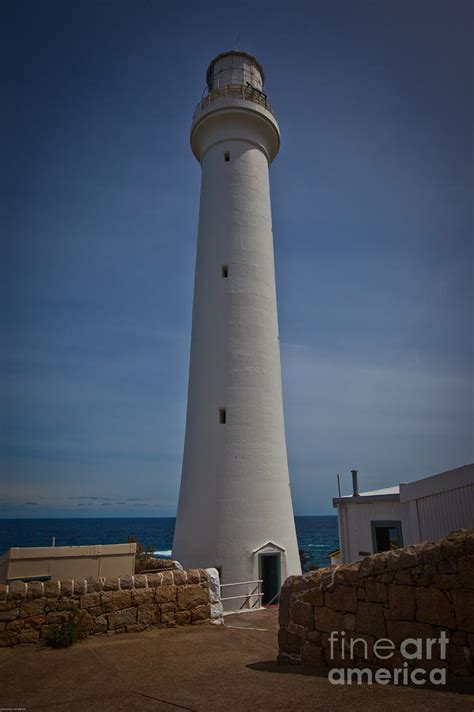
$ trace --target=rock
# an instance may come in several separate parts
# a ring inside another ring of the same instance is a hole
[[[160,619],[160,613],[157,604],[144,604],[138,606],[138,613],[137,618],[138,622],[148,626],[149,625],[153,625],[159,623]]]
[[[144,588],[132,591],[131,598],[133,605],[137,605],[148,604],[152,603],[155,599],[155,589]]]
[[[42,582],[38,581],[33,581],[28,583],[27,598],[32,599],[38,598],[43,596],[43,586]]]
[[[459,559],[459,574],[462,585],[468,588],[474,588],[474,555],[470,555],[463,558]]]
[[[101,605],[103,614],[121,609],[129,608],[131,605],[131,593],[128,591],[111,591],[100,594]]]
[[[130,590],[134,588],[134,577],[132,576],[124,576],[119,579],[120,590]]]
[[[22,581],[16,581],[10,584],[9,583],[8,600],[21,600],[26,598],[27,594],[27,584]]]
[[[302,660],[308,662],[315,664],[324,664],[324,653],[323,649],[319,646],[314,645],[310,642],[306,641],[303,647],[302,654]]]
[[[295,624],[303,626],[307,630],[313,630],[313,608],[311,604],[296,600],[291,604],[290,611],[290,618]]]
[[[455,614],[457,625],[460,630],[470,633],[474,633],[474,590],[459,589],[451,592]]]
[[[328,633],[334,630],[337,631],[342,631],[344,628],[344,619],[343,614],[324,607],[316,607],[314,610],[314,628],[317,630]]]
[[[178,611],[176,614],[176,619],[177,625],[187,625],[191,624],[191,612],[189,611]]]
[[[103,585],[103,591],[118,591],[119,589],[119,579],[116,577],[109,577],[104,580]]]
[[[210,604],[202,605],[196,607],[191,610],[191,618],[193,624],[198,621],[202,621],[210,619]]]
[[[84,595],[80,598],[80,608],[88,608],[99,605],[101,601],[101,595],[98,591],[93,593],[89,593]]]
[[[388,601],[389,617],[394,620],[413,620],[415,613],[415,589],[411,586],[391,584],[388,587]]]
[[[356,613],[355,630],[359,632],[375,636],[380,638],[385,636],[385,621],[382,604],[360,601],[358,605]]]
[[[15,619],[19,617],[20,612],[20,608],[10,608],[7,610],[0,610],[0,621],[10,621]]]
[[[337,585],[332,592],[328,591],[324,593],[324,601],[326,605],[333,610],[348,612],[355,612],[357,605],[356,592],[354,587],[352,586]]]
[[[119,628],[130,625],[135,624],[137,620],[137,608],[128,608],[121,610],[116,611],[107,615],[109,626],[112,629]]]
[[[209,602],[209,594],[207,590],[203,589],[201,585],[191,585],[189,586],[183,586],[178,588],[178,608],[182,610],[194,608],[201,605],[207,605]]]
[[[280,652],[288,654],[293,654],[300,655],[302,647],[302,639],[295,635],[287,631],[286,628],[280,628],[278,634],[278,639]]]
[[[18,633],[14,631],[8,631],[4,630],[6,631],[0,632],[0,647],[8,647],[12,646],[16,644],[18,640]]]
[[[314,606],[324,606],[324,592],[317,587],[308,589],[303,595],[301,599],[304,603],[308,603]]]
[[[86,579],[87,589],[87,593],[101,592],[103,589],[103,582],[102,578],[98,577],[89,577]]]
[[[387,601],[387,585],[379,582],[368,579],[365,586],[365,597],[367,601],[376,602],[381,602],[383,603]],[[346,610],[354,610],[356,609],[348,609]]]
[[[99,615],[94,618],[94,622],[93,633],[98,634],[105,633],[108,628],[108,623],[107,619],[105,615]]]
[[[172,572],[173,579],[173,583],[175,586],[187,584],[187,579],[186,572],[182,570],[177,570]]]
[[[177,587],[173,586],[162,586],[155,589],[155,601],[159,603],[164,603],[174,601],[176,601],[177,597]]]
[[[421,588],[415,588],[417,609],[416,616],[416,621],[423,623],[430,623],[434,625],[450,628],[454,628],[454,618],[449,600],[443,592],[433,588]]]
[[[18,638],[18,643],[23,644],[31,644],[39,642],[40,634],[38,630],[29,629],[31,630],[25,630],[19,633]]]

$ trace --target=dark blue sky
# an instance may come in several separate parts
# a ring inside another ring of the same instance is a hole
[[[472,461],[472,56],[473,4],[467,0],[399,2],[196,2],[2,2],[4,88],[2,92],[2,292],[3,314],[2,363],[4,436],[0,516],[174,515],[176,506],[183,444],[200,171],[188,145],[191,116],[205,86],[205,70],[212,56],[235,45],[256,55],[266,68],[267,90],[281,122],[282,147],[271,174],[287,439],[296,514],[330,513],[339,471],[348,489],[350,467],[359,467],[362,490],[396,484]]]

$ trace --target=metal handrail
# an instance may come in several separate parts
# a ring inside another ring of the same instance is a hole
[[[238,586],[255,584],[254,590],[249,593],[233,596],[223,597],[221,594],[221,601],[227,601],[241,599],[245,599],[239,609],[241,610],[245,607],[250,608],[260,607],[261,603],[261,598],[263,597],[263,593],[260,589],[263,579],[259,579],[254,581],[234,582],[220,585],[221,593],[224,587]],[[257,600],[254,602],[250,601],[253,597]]]
[[[215,101],[222,98],[234,98],[247,100],[262,106],[275,116],[275,113],[271,103],[268,99],[266,94],[251,85],[230,84],[214,89],[202,98],[197,105],[193,115],[193,121],[199,113],[209,106]]]

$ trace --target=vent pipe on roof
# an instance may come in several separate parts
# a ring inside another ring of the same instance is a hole
[[[354,470],[351,470],[352,475],[353,495],[354,496],[359,496],[358,477],[358,470],[356,469],[352,469]]]

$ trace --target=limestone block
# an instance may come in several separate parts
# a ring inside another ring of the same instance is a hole
[[[176,619],[177,625],[187,625],[191,624],[191,612],[189,611],[178,611],[176,614]]]
[[[53,598],[49,599],[45,599],[45,611],[46,613],[57,610],[59,602],[60,599],[56,598]]]
[[[173,583],[175,586],[187,584],[187,576],[185,571],[183,570],[177,570],[172,572],[173,579]]]
[[[55,633],[60,630],[60,626],[57,624],[46,624],[41,627],[41,630],[40,635],[41,639],[48,639],[51,635],[51,634]]]
[[[80,606],[80,599],[64,597],[58,600],[57,610],[78,610]]]
[[[376,636],[379,637],[386,637],[393,641],[397,645],[407,638],[429,638],[436,637],[432,626],[426,624],[409,621],[398,621],[386,620],[387,632],[387,636]]]
[[[173,612],[166,612],[161,614],[161,618],[160,619],[161,623],[167,626],[168,627],[174,627],[176,624],[176,614]]]
[[[198,621],[202,621],[210,619],[210,607],[209,603],[205,605],[201,605],[196,607],[191,610],[191,618],[193,624]]]
[[[383,604],[360,601],[357,608],[356,615],[355,630],[359,632],[380,637],[385,637],[385,618],[383,612]]]
[[[60,596],[64,598],[70,597],[73,596],[73,590],[74,584],[73,580],[67,579],[69,580],[64,580],[60,582]]]
[[[17,619],[6,623],[6,630],[17,631],[22,630],[25,624],[25,621],[21,619]]]
[[[134,577],[132,576],[122,576],[124,577],[120,577],[119,581],[120,585],[120,590],[130,590],[134,589]]]
[[[420,559],[415,547],[410,546],[400,550],[400,561],[399,565],[401,569],[405,569],[418,566]]]
[[[42,615],[43,616],[35,616],[25,619],[25,628],[40,629],[46,622],[46,616]]]
[[[190,584],[196,584],[200,582],[200,578],[199,571],[198,569],[190,569],[188,570],[187,571],[187,582]]]
[[[138,613],[137,617],[138,623],[141,623],[145,625],[153,625],[160,622],[160,613],[157,604],[144,604],[138,606]]]
[[[474,590],[459,589],[461,590],[454,590],[451,592],[457,625],[460,630],[470,633],[474,633]]]
[[[135,575],[134,580],[135,585],[135,589],[146,588],[147,586],[147,579],[145,574],[138,574],[140,575]]]
[[[158,603],[165,603],[169,602],[176,601],[177,593],[178,589],[174,586],[162,586],[155,589],[155,601]]]
[[[289,654],[294,654],[301,655],[302,644],[303,642],[301,638],[291,633],[285,628],[280,628],[278,633],[278,637],[279,647],[280,651]]]
[[[0,584],[0,601],[5,601],[7,597],[7,589],[6,585],[2,584]]]
[[[290,605],[290,618],[292,622],[303,627],[307,630],[313,630],[313,607],[310,603],[306,603],[296,600]]]
[[[354,613],[348,613],[344,615],[344,630],[350,632],[355,630],[355,618],[356,618]]]
[[[441,590],[448,590],[460,588],[462,587],[460,576],[456,574],[437,574],[437,575],[430,577],[430,584]],[[421,585],[421,581],[417,581],[417,585]]]
[[[304,640],[307,638],[307,634],[308,632],[305,627],[294,622],[290,621],[287,626],[287,630],[292,634],[296,635],[300,638]]]
[[[98,591],[93,593],[88,593],[84,595],[80,598],[80,607],[84,609],[84,608],[88,608],[99,605],[101,601],[101,595]]]
[[[6,610],[0,610],[0,621],[10,621],[15,619],[19,617],[20,613],[20,609],[18,607],[16,608],[10,608]],[[14,602],[12,602],[13,604],[14,606]]]
[[[313,606],[324,606],[324,595],[323,591],[316,587],[311,588],[304,593],[301,598],[302,602],[310,604]],[[281,597],[280,599],[280,606],[281,604]]]
[[[119,589],[119,579],[116,577],[109,577],[104,579],[103,586],[103,591],[118,591]]]
[[[469,555],[459,560],[459,574],[460,580],[463,586],[469,588],[474,588],[474,555]]]
[[[163,613],[176,612],[177,610],[177,605],[175,601],[170,601],[172,602],[163,603],[159,605],[159,610]]]
[[[16,644],[18,640],[18,633],[14,631],[8,631],[6,630],[0,633],[0,647],[8,647],[12,646]]]
[[[310,642],[306,641],[303,647],[302,654],[302,660],[316,664],[324,664],[324,653],[322,648],[318,646],[314,645]]]
[[[447,559],[440,562],[437,566],[437,571],[442,574],[454,574],[458,572],[457,559]]]
[[[344,629],[344,619],[343,614],[324,607],[316,607],[314,610],[314,628],[322,632],[341,631]]]
[[[74,595],[77,596],[81,596],[87,593],[87,584],[85,579],[75,579],[74,582]]]
[[[337,585],[333,591],[326,591],[324,594],[324,599],[325,605],[333,610],[352,612],[356,610],[357,604],[355,587],[347,586]]]
[[[150,604],[155,600],[155,589],[144,588],[142,589],[135,590],[131,592],[132,601],[133,605]]]
[[[10,600],[21,600],[26,598],[27,594],[27,584],[21,581],[17,581],[9,584],[8,598]]]
[[[101,605],[103,613],[107,613],[121,609],[129,608],[131,605],[131,593],[128,591],[111,591],[109,592],[105,592],[101,594]]]
[[[105,633],[108,628],[108,623],[106,615],[99,615],[94,618],[93,634],[98,634]]]
[[[204,589],[202,585],[190,585],[177,588],[178,594],[178,609],[183,610],[194,608],[197,606],[209,604],[209,595],[208,591]]]
[[[161,573],[157,573],[155,574],[147,574],[147,577],[148,587],[153,588],[159,587],[163,585],[163,574]]]
[[[110,613],[107,616],[109,624],[109,629],[114,629],[121,628],[126,626],[135,624],[137,620],[137,607],[130,607],[132,608],[127,608]]]
[[[173,576],[173,572],[171,571],[165,571],[161,573],[162,577],[162,585],[165,586],[172,586],[174,585]]]
[[[431,543],[427,543],[421,548],[420,557],[424,563],[430,564],[431,563],[438,563],[443,560],[443,556],[439,544]]]
[[[365,591],[365,596],[367,601],[378,602],[382,602],[382,603],[387,601],[387,585],[378,581],[370,580],[369,578],[366,582]],[[354,609],[346,608],[349,610],[356,610]],[[355,590],[354,592],[354,601],[355,599]]]
[[[410,569],[406,569],[404,570],[400,570],[395,573],[395,580],[396,584],[401,585],[413,585],[414,581],[412,574],[413,568],[410,572]]]
[[[20,618],[27,618],[27,617],[40,615],[44,612],[45,608],[45,599],[34,599],[32,600],[28,600],[23,602],[20,609]]]
[[[87,585],[87,593],[100,592],[103,590],[103,583],[102,578],[98,577],[89,577],[86,579]]]
[[[394,620],[413,620],[415,615],[415,609],[416,605],[415,600],[415,588],[411,586],[391,584],[388,587],[388,601],[389,617]]]
[[[18,643],[23,644],[30,644],[39,642],[40,634],[38,630],[29,629],[31,630],[25,630],[20,632],[18,636]]]
[[[450,602],[446,595],[441,591],[434,588],[425,588],[421,587],[415,589],[417,610],[416,615],[416,621],[423,623],[428,623],[449,628],[453,628],[455,624]]]
[[[43,583],[39,581],[33,581],[28,583],[27,598],[30,599],[38,598],[43,596]]]
[[[210,616],[213,623],[222,623],[223,607],[221,599],[220,582],[218,570],[214,568],[210,568],[206,570],[208,578],[209,584]]]
[[[61,625],[69,621],[71,617],[71,611],[56,611],[55,612],[51,612],[47,614],[46,618],[47,624],[56,624],[56,623]]]

